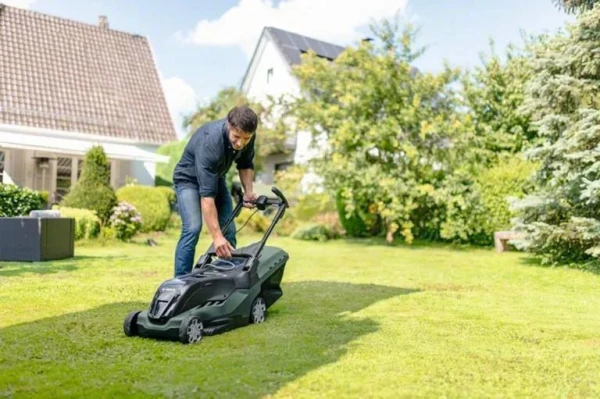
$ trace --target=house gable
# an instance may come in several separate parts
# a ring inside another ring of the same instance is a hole
[[[284,94],[295,94],[299,92],[299,86],[297,81],[291,73],[291,67],[287,62],[273,38],[264,30],[258,43],[241,87],[242,92],[248,97],[260,102],[266,101],[268,95],[277,96]]]
[[[310,50],[314,51],[318,56],[332,60],[344,51],[344,47],[322,41],[273,27],[265,27],[260,37],[251,60],[249,64],[241,85],[241,91],[249,97],[263,100],[267,94],[276,95],[286,94],[299,95],[300,89],[297,80],[291,73],[291,67],[301,64],[301,56]]]

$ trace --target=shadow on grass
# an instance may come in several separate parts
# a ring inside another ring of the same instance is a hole
[[[95,256],[81,255],[77,255],[70,258],[58,260],[39,262],[6,262],[0,263],[0,277],[14,277],[29,273],[44,275],[47,274],[52,274],[60,272],[71,272],[81,268],[81,262],[92,260],[100,260],[109,261],[121,258],[126,258],[126,255],[101,255]]]
[[[570,263],[566,262],[553,264],[544,264],[541,258],[532,254],[525,254],[520,260],[521,265],[549,269],[565,269],[576,270],[592,274],[593,275],[600,276],[600,263],[593,261],[584,262],[578,263]]]
[[[42,275],[58,273],[59,272],[69,272],[77,270],[79,267],[72,262],[66,263],[60,263],[50,262],[46,263],[38,262],[32,262],[16,263],[15,262],[2,264],[0,266],[0,277],[14,277],[29,273]]]
[[[357,246],[363,246],[367,247],[374,246],[378,246],[390,248],[403,248],[411,250],[427,250],[436,249],[458,251],[488,251],[493,249],[493,246],[476,245],[468,244],[464,244],[449,242],[436,241],[416,240],[409,244],[405,242],[402,238],[397,238],[390,244],[383,238],[357,238],[345,237],[338,240],[341,242]]]
[[[271,308],[266,323],[252,325],[219,335],[206,337],[196,345],[184,345],[176,342],[124,337],[121,324],[129,311],[146,308],[147,303],[132,302],[111,304],[85,311],[8,327],[0,330],[0,340],[5,348],[0,356],[0,386],[8,387],[9,393],[48,396],[74,395],[119,397],[125,395],[223,397],[260,397],[275,393],[283,386],[322,366],[336,362],[346,353],[348,345],[360,337],[378,331],[378,324],[373,319],[352,316],[357,312],[378,302],[411,293],[416,291],[394,287],[312,281],[284,284],[284,297]]]
[[[128,257],[127,255],[76,255],[73,257],[69,259],[71,259],[76,261],[81,260],[98,260],[100,259],[109,261],[110,260],[120,259],[124,259]]]

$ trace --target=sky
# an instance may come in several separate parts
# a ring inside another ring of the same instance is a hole
[[[146,36],[150,41],[169,107],[179,135],[184,134],[181,124],[184,116],[214,96],[220,89],[230,86],[239,86],[263,27],[273,26],[344,46],[354,44],[360,39],[371,35],[369,24],[373,21],[400,15],[402,23],[411,23],[420,29],[417,45],[429,47],[424,55],[414,64],[423,71],[440,71],[445,60],[452,65],[468,68],[480,64],[480,52],[488,52],[490,39],[494,40],[497,51],[501,53],[509,43],[522,44],[521,33],[535,34],[556,31],[572,18],[555,7],[552,0],[295,0],[43,0],[0,0],[4,3],[90,24],[97,24],[100,14],[107,17],[110,28]]]

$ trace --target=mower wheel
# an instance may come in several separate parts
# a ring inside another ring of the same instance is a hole
[[[134,311],[130,313],[129,313],[125,319],[124,321],[123,328],[124,332],[126,336],[130,337],[138,335],[137,320],[138,314],[139,316],[140,311]]]
[[[199,342],[202,338],[203,334],[203,324],[201,320],[197,317],[193,316],[187,316],[182,322],[179,329],[179,339],[181,343],[187,344],[191,344]]]
[[[259,295],[254,301],[251,308],[250,322],[254,324],[263,323],[266,317],[266,304],[264,299]]]

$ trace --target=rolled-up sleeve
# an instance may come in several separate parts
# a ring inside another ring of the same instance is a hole
[[[203,140],[196,148],[195,152],[196,166],[196,171],[199,187],[199,195],[202,197],[210,197],[214,198],[217,196],[218,178],[218,168],[220,160],[219,155],[211,145],[210,140]]]
[[[246,147],[243,151],[242,155],[240,157],[236,162],[236,166],[238,170],[245,169],[254,169],[254,160],[255,150],[254,146],[256,135],[254,135]]]

